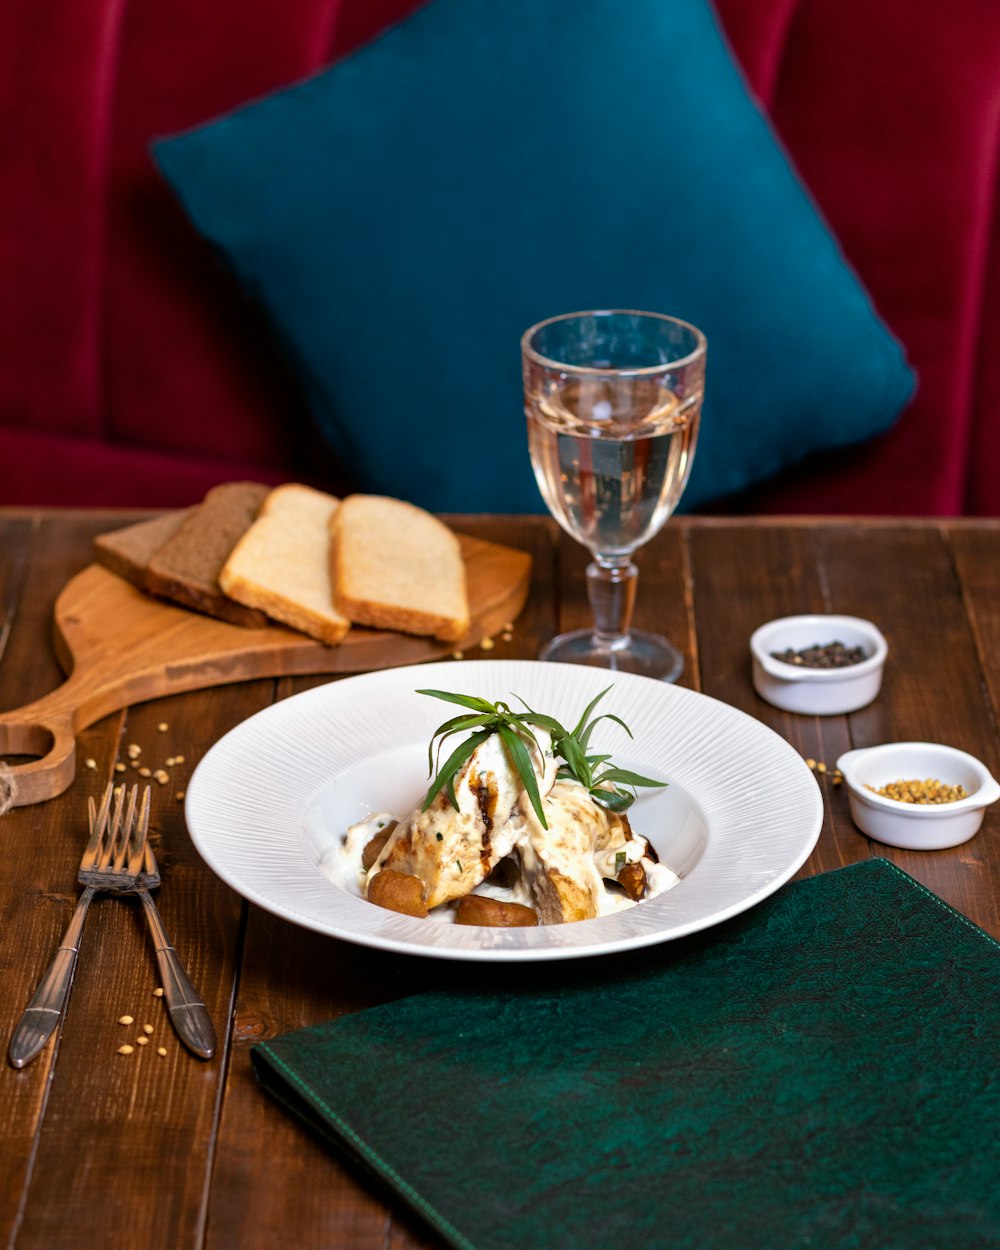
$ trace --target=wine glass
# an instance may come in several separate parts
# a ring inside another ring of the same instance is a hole
[[[667,681],[676,680],[683,668],[683,655],[664,637],[630,628],[638,574],[631,554],[661,529],[682,496],[694,454],[704,389],[706,338],[694,325],[662,314],[622,310],[571,313],[543,321],[526,330],[521,340],[525,403],[531,460],[543,499],[556,521],[594,556],[586,574],[594,627],[559,635],[544,647],[539,658],[628,671]]]

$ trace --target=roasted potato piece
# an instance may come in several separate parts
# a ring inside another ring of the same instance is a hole
[[[634,901],[641,900],[645,894],[647,881],[645,871],[641,863],[628,863],[619,872],[616,879],[623,889],[628,898]]]
[[[533,909],[516,903],[501,901],[478,895],[469,895],[460,900],[457,910],[456,924],[495,927],[529,927],[538,925],[538,916]]]
[[[419,878],[390,869],[383,869],[368,882],[368,899],[378,906],[404,914],[426,919],[428,913],[424,883]]]
[[[397,827],[398,822],[394,821],[388,824],[381,830],[366,844],[362,856],[362,865],[365,871],[369,871],[375,863],[385,846],[391,835]]]

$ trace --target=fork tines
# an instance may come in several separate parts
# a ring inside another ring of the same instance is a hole
[[[110,857],[107,867],[116,872],[126,871],[135,876],[142,870],[148,832],[150,804],[150,788],[145,787],[137,822],[136,815],[139,788],[138,784],[116,786],[109,784],[104,791],[99,808],[92,797],[88,798],[88,812],[91,837],[86,852],[95,855],[107,835],[110,840]]]

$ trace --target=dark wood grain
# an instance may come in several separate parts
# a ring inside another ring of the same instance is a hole
[[[426,1250],[441,1243],[258,1089],[249,1066],[253,1042],[422,990],[475,983],[476,968],[364,950],[299,928],[241,901],[208,870],[192,847],[178,798],[199,758],[217,738],[255,711],[326,678],[284,678],[174,696],[110,715],[79,736],[79,757],[93,761],[61,798],[0,816],[1,850],[19,849],[0,874],[0,1014],[4,1043],[56,945],[74,906],[86,795],[98,793],[135,742],[151,767],[183,753],[166,786],[154,786],[154,843],[164,878],[159,900],[165,923],[219,1027],[220,1054],[203,1064],[181,1049],[153,992],[157,973],[141,913],[128,899],[95,902],[67,1020],[54,1041],[27,1070],[0,1072],[0,1236],[12,1250],[140,1245],[144,1248]],[[914,737],[961,745],[1000,771],[1000,523],[680,519],[641,551],[636,625],[671,636],[686,654],[685,684],[726,701],[767,724],[806,757],[832,765],[848,746]],[[17,707],[50,691],[62,677],[49,643],[52,604],[65,581],[88,562],[92,535],[132,519],[122,514],[8,512],[0,514],[0,707]],[[798,717],[771,708],[752,689],[747,638],[756,626],[775,616],[804,611],[852,612],[878,622],[892,648],[883,692],[872,706],[850,716]],[[831,869],[875,853],[887,856],[988,930],[1000,936],[1000,806],[990,811],[978,837],[951,851],[917,855],[871,844],[850,821],[845,794],[821,776],[826,816],[820,840],[801,875]],[[463,532],[531,551],[534,571],[528,607],[511,629],[467,648],[468,657],[532,657],[554,633],[590,623],[583,572],[588,556],[546,518],[456,518]],[[151,1045],[120,1057],[117,1047],[147,1021],[155,1027]],[[544,985],[554,972],[541,964],[523,974]],[[555,970],[559,980],[585,974],[583,963]],[[126,1012],[136,1018],[128,1029],[116,1022]]]

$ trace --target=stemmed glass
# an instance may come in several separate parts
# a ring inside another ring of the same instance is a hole
[[[539,658],[605,667],[672,681],[683,671],[683,655],[664,637],[630,628],[638,574],[630,556],[660,530],[675,508],[687,483],[695,448],[704,389],[706,338],[695,326],[666,315],[623,310],[577,312],[549,319],[528,328],[521,340],[525,403],[531,459],[537,482],[549,511],[570,536],[588,547],[593,557],[586,574],[594,627],[560,635],[546,645]]]

